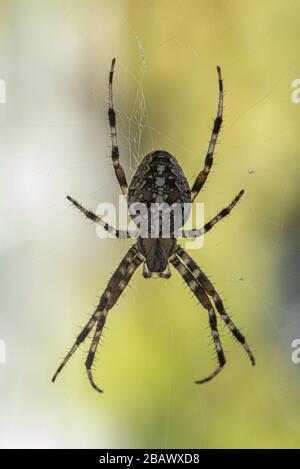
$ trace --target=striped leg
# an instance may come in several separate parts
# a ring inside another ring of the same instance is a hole
[[[55,381],[58,375],[62,370],[71,357],[75,352],[80,345],[86,338],[94,326],[100,315],[100,311],[96,310],[84,328],[78,336],[74,344],[62,362],[57,369],[52,379],[52,382],[56,382]]]
[[[203,186],[208,176],[212,166],[213,162],[213,156],[215,147],[220,130],[222,124],[223,106],[223,82],[220,67],[217,67],[219,88],[219,96],[217,116],[214,121],[214,125],[213,127],[208,149],[206,156],[203,170],[199,174],[196,179],[192,187],[191,192],[191,201],[195,201],[194,200]]]
[[[98,321],[91,345],[85,364],[89,380],[93,388],[97,391],[101,393],[103,392],[96,384],[93,378],[92,371],[92,367],[97,349],[105,323],[106,317],[108,312],[115,304],[129,282],[134,272],[143,260],[142,256],[138,253],[127,266],[127,262],[122,265],[122,262],[108,284],[107,288],[100,300],[99,307],[101,310],[101,314]]]
[[[244,190],[241,190],[238,194],[227,207],[223,209],[213,218],[201,228],[199,229],[185,230],[179,231],[176,235],[177,237],[190,238],[200,237],[201,236],[212,229],[216,223],[223,219],[224,217],[228,215],[240,199],[244,193]]]
[[[212,297],[217,310],[219,313],[222,319],[231,331],[233,335],[242,346],[246,352],[253,366],[255,365],[255,359],[247,342],[243,334],[239,330],[229,316],[224,307],[223,301],[211,282],[208,278],[187,252],[182,248],[180,246],[176,252],[180,258],[185,264],[189,270],[193,275],[197,281],[202,287],[207,294]]]
[[[117,139],[116,122],[116,115],[113,104],[113,87],[112,89],[113,82],[114,68],[116,59],[114,58],[112,61],[111,67],[109,75],[109,87],[108,102],[109,106],[108,113],[110,129],[112,148],[111,154],[114,168],[116,176],[122,191],[125,196],[127,195],[128,191],[128,187],[124,170],[119,161],[119,151]]]
[[[94,335],[88,354],[85,364],[87,372],[88,377],[91,384],[94,389],[101,393],[103,392],[96,384],[93,378],[92,371],[92,366],[96,352],[100,339],[105,323],[107,314],[108,312],[107,310],[103,310],[101,315],[98,321]]]
[[[200,285],[192,274],[185,265],[184,265],[179,257],[175,257],[170,260],[172,264],[183,278],[198,299],[202,305],[208,312],[209,322],[216,351],[217,354],[218,364],[217,368],[209,375],[203,379],[196,381],[196,384],[201,384],[209,381],[219,374],[223,368],[226,362],[217,326],[217,319],[216,314],[212,305],[208,297]]]
[[[84,328],[78,336],[74,344],[60,365],[52,378],[52,382],[56,381],[57,376],[80,345],[86,338],[98,320],[100,322],[104,320],[108,310],[114,305],[129,281],[137,267],[142,261],[135,244],[128,251],[110,280],[106,289],[102,296],[101,296],[99,304],[92,316]]]
[[[133,238],[137,237],[137,232],[133,232],[133,231],[130,232],[122,230],[119,230],[113,227],[107,223],[95,214],[92,212],[86,209],[74,199],[72,197],[68,196],[67,195],[67,199],[78,209],[88,218],[97,224],[101,226],[107,231],[113,235],[117,238],[122,238],[120,239],[128,238],[132,237]]]

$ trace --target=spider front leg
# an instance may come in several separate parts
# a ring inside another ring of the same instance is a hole
[[[202,305],[208,312],[209,319],[209,323],[211,330],[215,346],[216,354],[217,352],[218,366],[212,373],[206,377],[196,382],[196,384],[202,384],[209,381],[219,374],[225,365],[226,361],[220,338],[217,326],[217,317],[213,307],[208,297],[201,286],[197,281],[193,275],[183,263],[179,257],[174,256],[170,261],[182,277],[193,292]]]
[[[217,116],[214,121],[214,123],[208,149],[206,156],[203,170],[199,174],[196,179],[191,189],[191,201],[194,201],[204,184],[210,172],[213,163],[213,159],[214,151],[218,136],[221,128],[223,117],[223,82],[220,67],[217,67],[219,88],[219,96]]]
[[[247,354],[253,366],[255,365],[255,359],[251,350],[244,336],[236,326],[226,311],[222,300],[220,296],[209,279],[200,268],[187,252],[181,247],[179,247],[176,252],[179,257],[184,263],[195,278],[196,280],[202,287],[207,294],[212,297],[217,310],[219,313],[222,319],[228,327],[233,335],[242,346]]]
[[[109,75],[109,85],[108,102],[109,106],[108,113],[112,146],[111,155],[116,176],[122,191],[125,196],[127,195],[128,191],[128,186],[125,173],[123,168],[119,161],[119,150],[117,138],[116,121],[116,114],[114,109],[113,100],[113,79],[115,63],[116,59],[114,58],[112,61],[111,67]]]
[[[201,236],[212,229],[216,223],[223,219],[225,216],[229,215],[231,211],[238,202],[244,193],[246,191],[242,190],[238,193],[238,194],[227,207],[223,209],[214,217],[201,228],[199,229],[186,230],[182,230],[177,233],[177,237],[190,238],[199,237]]]
[[[52,379],[52,383],[56,380],[57,376],[80,345],[86,338],[97,322],[96,330],[88,356],[86,361],[86,365],[88,376],[93,387],[100,392],[102,391],[94,384],[91,372],[91,368],[96,350],[105,322],[108,311],[114,306],[121,295],[138,266],[143,262],[143,258],[134,244],[129,250],[122,260],[115,272],[108,283],[107,287],[101,297],[98,305],[93,315],[77,338],[71,349],[57,370]]]
[[[95,214],[89,210],[86,209],[74,199],[72,197],[68,196],[67,195],[67,199],[80,211],[89,219],[101,226],[107,231],[113,235],[117,238],[119,238],[123,239],[132,237],[133,238],[137,237],[137,232],[132,231],[130,232],[126,230],[119,230],[113,227],[107,223]]]

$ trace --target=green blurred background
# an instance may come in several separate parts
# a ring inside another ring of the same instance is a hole
[[[257,0],[250,2],[235,0],[127,0],[43,0],[0,1],[0,76],[7,84],[7,104],[0,104],[0,184],[1,197],[0,338],[6,342],[7,362],[0,365],[0,446],[5,447],[54,447],[205,448],[298,447],[300,439],[300,366],[291,362],[291,341],[300,337],[299,294],[300,259],[299,148],[300,105],[291,102],[292,81],[300,77],[299,25],[300,3],[293,0]],[[217,104],[216,64],[222,66],[225,89],[225,120],[212,173],[198,200],[204,202],[206,220],[227,204],[242,187],[247,193],[231,215],[206,236],[203,249],[189,251],[214,282],[235,322],[242,328],[256,354],[257,366],[253,369],[242,349],[221,325],[228,362],[223,372],[209,384],[198,387],[193,383],[215,367],[206,311],[190,295],[175,271],[170,280],[143,280],[140,270],[118,304],[110,313],[95,369],[96,380],[105,390],[102,396],[91,390],[83,369],[88,340],[53,385],[50,380],[57,365],[90,315],[109,278],[131,242],[97,238],[95,228],[71,208],[65,198],[68,193],[93,210],[101,202],[118,202],[119,189],[109,161],[110,142],[107,115],[107,82],[110,60],[117,56],[114,92],[118,118],[122,162],[131,176],[142,156],[153,148],[163,148],[175,154],[191,182],[201,168]]]

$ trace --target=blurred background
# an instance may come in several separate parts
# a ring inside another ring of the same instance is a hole
[[[0,254],[0,338],[7,352],[0,365],[0,447],[101,448],[271,448],[299,446],[300,404],[300,366],[291,361],[291,341],[300,337],[299,294],[300,263],[299,146],[300,105],[291,100],[293,80],[300,78],[299,26],[300,3],[293,0],[255,0],[250,3],[237,0],[96,0],[6,0],[0,1],[0,78],[6,83],[6,103],[0,104]],[[193,382],[207,375],[215,366],[206,311],[192,298],[175,271],[170,280],[144,280],[139,270],[117,306],[110,313],[94,371],[97,383],[105,389],[102,396],[92,390],[85,375],[84,362],[90,341],[86,341],[53,385],[50,378],[94,308],[110,276],[129,247],[131,241],[97,238],[95,227],[73,210],[65,198],[68,193],[94,211],[100,202],[118,202],[119,189],[109,160],[110,142],[107,115],[107,83],[111,57],[117,57],[114,91],[122,163],[131,177],[141,157],[153,149],[163,148],[175,154],[191,183],[202,167],[217,104],[216,64],[222,67],[225,90],[225,119],[212,172],[197,201],[204,202],[207,221],[230,202],[242,187],[246,195],[229,217],[206,236],[203,248],[189,252],[214,282],[235,322],[240,326],[256,354],[257,366],[252,369],[246,354],[219,323],[228,362],[223,372],[211,383],[198,387]]]

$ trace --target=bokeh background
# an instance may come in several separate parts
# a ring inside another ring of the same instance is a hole
[[[6,104],[0,104],[0,241],[0,338],[6,345],[6,363],[0,364],[0,447],[103,448],[208,448],[299,447],[300,405],[300,366],[291,362],[291,341],[300,337],[299,152],[300,105],[291,102],[292,81],[300,77],[299,27],[300,3],[293,0],[183,0],[68,0],[1,0],[0,5],[0,78],[6,82]],[[189,294],[175,271],[170,281],[156,280],[144,281],[139,270],[118,305],[110,313],[95,370],[96,380],[106,391],[101,396],[91,389],[83,369],[88,340],[53,385],[50,380],[57,365],[90,315],[109,278],[131,242],[97,238],[94,227],[71,208],[64,197],[69,193],[93,210],[102,201],[118,202],[119,189],[109,161],[110,142],[107,118],[107,82],[110,60],[116,55],[117,62],[114,86],[122,162],[131,176],[142,156],[153,148],[163,148],[175,154],[191,182],[202,166],[217,103],[216,64],[222,65],[225,89],[225,121],[212,173],[198,200],[204,202],[206,220],[227,204],[242,187],[247,193],[231,215],[206,236],[203,249],[190,251],[199,265],[212,277],[236,323],[242,328],[255,352],[258,365],[253,369],[239,344],[220,326],[228,363],[222,374],[209,384],[197,387],[193,382],[213,370],[214,360],[206,313]]]

